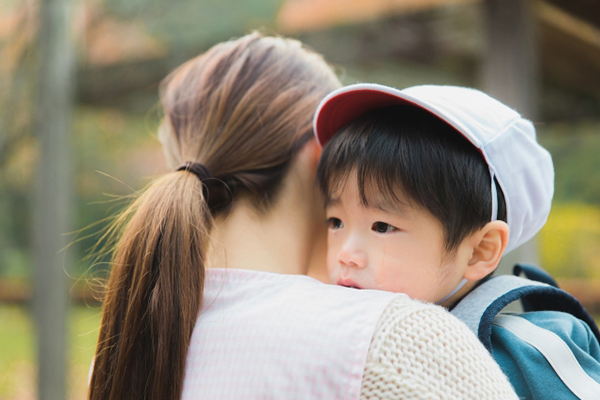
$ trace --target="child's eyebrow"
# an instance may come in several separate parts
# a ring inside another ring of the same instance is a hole
[[[411,207],[405,203],[397,202],[392,203],[388,202],[376,201],[371,201],[366,207],[371,208],[377,209],[386,213],[394,215],[401,217],[407,217],[410,213]]]
[[[363,204],[364,208],[373,208],[384,212],[390,214],[406,218],[410,213],[411,207],[405,203],[395,202],[393,204],[389,202],[374,201],[370,201],[367,205]],[[331,207],[340,205],[341,201],[340,197],[327,197],[325,203],[325,207]]]

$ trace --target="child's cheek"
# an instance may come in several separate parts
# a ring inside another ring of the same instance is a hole
[[[336,284],[339,274],[339,266],[337,260],[337,251],[332,246],[328,246],[327,255],[327,270],[329,279],[329,283]]]

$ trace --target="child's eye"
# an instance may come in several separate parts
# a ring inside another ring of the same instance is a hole
[[[333,217],[327,220],[328,224],[330,229],[339,229],[343,227],[343,224],[341,220],[337,218]]]
[[[378,233],[387,233],[392,232],[397,230],[397,228],[389,224],[382,222],[375,222],[372,226],[372,230]]]

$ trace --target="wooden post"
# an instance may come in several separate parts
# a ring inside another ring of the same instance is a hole
[[[535,122],[537,116],[538,86],[537,44],[535,38],[535,25],[532,0],[485,0],[483,4],[486,34],[486,52],[484,56],[482,72],[483,87],[484,91],[494,97],[518,111],[521,115]],[[537,242],[535,238],[505,256],[498,269],[498,273],[512,273],[512,266],[517,262],[531,262],[539,264]]]
[[[37,180],[34,193],[32,231],[35,268],[34,273],[34,312],[37,329],[38,381],[38,398],[42,400],[66,400],[66,356],[68,295],[65,254],[59,251],[68,243],[65,234],[69,229],[72,180],[70,166],[69,133],[71,129],[71,117],[73,104],[74,58],[70,24],[73,6],[72,0],[43,0],[40,4],[40,22],[37,47],[38,63],[34,131],[39,143],[40,155],[36,176]]]

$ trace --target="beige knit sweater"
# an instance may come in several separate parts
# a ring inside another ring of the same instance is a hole
[[[475,400],[518,399],[509,382],[491,356],[468,329],[468,328],[442,308],[424,303],[418,305],[405,298],[399,298],[390,304],[380,319],[371,343],[364,373],[360,399],[441,399],[471,399]]]

